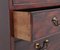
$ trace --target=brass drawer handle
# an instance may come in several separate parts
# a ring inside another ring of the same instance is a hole
[[[52,21],[55,26],[59,26],[60,25],[58,21],[57,17],[53,17],[52,20]]]
[[[43,50],[47,49],[49,41],[50,40],[45,40],[44,42],[43,40],[43,45],[41,47],[40,43],[36,42],[38,43],[35,43],[35,49],[38,50]]]
[[[38,43],[35,43],[35,48],[39,50],[41,47],[40,43],[36,42]]]

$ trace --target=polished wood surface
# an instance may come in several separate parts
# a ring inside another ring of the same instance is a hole
[[[17,10],[20,9],[25,9],[34,8],[38,8],[51,6],[56,6],[60,5],[60,0],[13,0],[13,4],[14,8],[12,8]]]
[[[52,9],[39,11],[35,11],[31,12],[32,16],[32,22],[33,24],[32,25],[33,29],[32,27],[33,31],[32,30],[33,34],[33,40],[38,40],[36,39],[42,38],[47,36],[52,35],[56,33],[60,32],[60,26],[55,26],[53,23],[52,18],[55,17],[56,17],[60,25],[60,8],[57,9]]]
[[[36,47],[35,49],[34,45],[36,42],[40,43],[41,47],[43,45],[43,41],[47,39],[49,40],[48,47],[46,48],[42,48],[41,50],[45,49],[48,50],[60,50],[60,38],[59,40],[60,36],[60,33],[56,33],[55,35],[43,38],[33,42],[22,41],[16,42],[16,48],[14,49],[19,50],[19,49],[24,50],[36,50]]]
[[[60,0],[13,0],[13,3],[16,4],[29,4],[33,3],[31,4],[38,3],[51,3],[49,4],[59,3],[60,1]]]

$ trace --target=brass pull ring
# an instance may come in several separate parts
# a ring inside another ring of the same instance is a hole
[[[47,49],[49,40],[45,40],[44,42],[43,40],[43,45],[41,47],[40,43],[36,42],[35,45],[35,49],[38,50],[42,50]]]
[[[53,17],[52,20],[52,21],[55,26],[59,26],[60,25],[58,21],[57,17]]]

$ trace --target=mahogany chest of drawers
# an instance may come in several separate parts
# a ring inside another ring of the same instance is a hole
[[[10,0],[9,3],[10,7],[9,11],[10,9],[10,20],[11,34],[11,50],[59,50],[60,48],[60,38],[59,40],[60,36],[60,0]]]

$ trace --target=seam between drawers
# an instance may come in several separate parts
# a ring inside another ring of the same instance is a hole
[[[53,36],[57,34],[60,34],[60,32],[57,32],[57,33],[46,36],[33,41],[34,42],[35,42],[42,39],[47,38]]]

